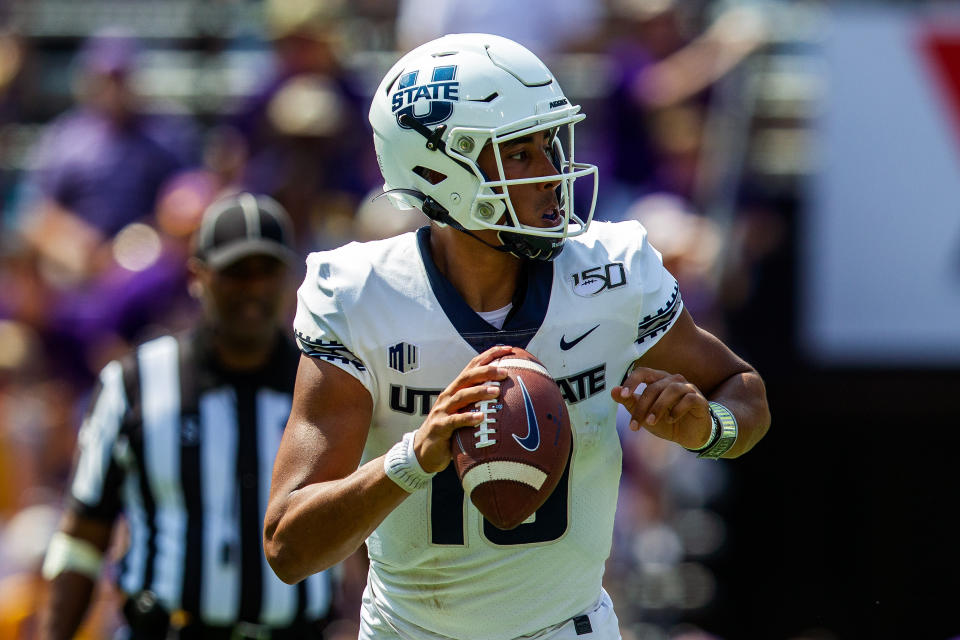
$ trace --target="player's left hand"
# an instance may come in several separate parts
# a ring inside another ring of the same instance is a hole
[[[636,367],[627,378],[622,386],[616,386],[610,391],[613,400],[623,405],[631,414],[630,429],[636,431],[642,427],[659,437],[675,442],[689,449],[701,448],[711,436],[712,424],[708,401],[696,386],[688,381],[681,375],[644,367]]]

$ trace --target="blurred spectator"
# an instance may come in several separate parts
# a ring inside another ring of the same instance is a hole
[[[73,406],[74,395],[72,389],[61,381],[49,380],[11,382],[0,391],[0,460],[7,458],[0,474],[0,486],[5,498],[0,507],[6,512],[58,495],[69,474],[75,437]]]
[[[25,69],[29,53],[27,43],[15,33],[6,31],[0,26],[0,231],[7,226],[7,201],[17,178],[16,172],[11,170],[12,156],[16,147],[14,130],[12,126],[24,118],[24,95],[27,91],[24,86]],[[0,234],[0,252],[4,247],[5,239]]]
[[[669,193],[656,193],[638,199],[627,209],[626,218],[639,220],[647,230],[650,242],[661,252],[665,266],[677,279],[684,294],[684,304],[701,327],[722,338],[726,335],[723,319],[723,311],[717,298],[717,283],[715,279],[721,254],[723,239],[717,225],[707,218],[694,212],[683,198]]]
[[[22,41],[14,34],[0,31],[0,122],[12,121],[17,114],[13,112],[13,102],[11,98],[15,84],[23,65],[24,50]]]
[[[245,143],[240,135],[234,128],[227,126],[215,126],[206,132],[201,164],[176,174],[164,184],[159,193],[154,220],[156,228],[159,232],[177,240],[181,246],[186,246],[190,237],[198,227],[203,211],[217,199],[241,191],[242,176],[247,160]]]
[[[612,68],[613,90],[606,103],[607,117],[603,118],[608,157],[604,166],[614,185],[608,187],[599,215],[608,218],[619,218],[625,204],[646,193],[664,191],[690,198],[693,193],[700,156],[704,111],[710,86],[764,43],[763,17],[756,9],[736,8],[725,11],[698,36],[692,27],[688,8],[673,0],[613,0],[610,19],[610,40],[606,53]]]
[[[96,271],[102,244],[126,225],[152,214],[158,190],[165,180],[195,156],[193,127],[181,117],[145,115],[130,84],[138,49],[137,42],[128,36],[107,33],[90,38],[78,54],[76,86],[78,105],[57,119],[39,144],[28,194],[37,200],[22,215],[21,224],[24,236],[45,261],[51,262],[75,279],[84,279]]]
[[[73,383],[77,389],[88,388],[93,372],[128,347],[130,343],[149,334],[153,325],[182,326],[189,313],[184,284],[186,275],[183,262],[187,247],[185,238],[173,236],[140,221],[125,226],[114,238],[100,242],[98,271],[82,281],[63,280],[58,272],[45,269],[45,263],[22,256],[14,256],[7,259],[0,281],[7,285],[7,294],[0,303],[0,316],[26,323],[38,331],[43,347],[43,360],[49,362],[46,374]]]
[[[272,195],[289,211],[293,219],[302,252],[336,246],[349,239],[354,210],[363,195],[376,183],[376,165],[372,154],[371,135],[365,116],[368,105],[355,80],[340,62],[339,24],[346,10],[343,0],[268,0],[265,4],[267,27],[276,59],[275,71],[242,107],[231,123],[242,135],[249,158],[243,179],[245,188]]]
[[[602,20],[604,13],[603,4],[595,0],[491,0],[484,2],[462,2],[455,0],[400,0],[397,19],[397,47],[401,50],[409,50],[425,42],[449,33],[490,33],[506,37],[522,44],[542,58],[547,59],[556,54],[593,47],[601,34]]]
[[[26,243],[6,256],[4,280],[10,285],[0,308],[0,317],[20,319],[39,330],[47,352],[56,356],[56,375],[87,385],[93,372],[148,325],[171,309],[185,279],[181,249],[149,226],[161,185],[195,155],[193,124],[181,117],[148,115],[132,90],[130,81],[139,47],[135,39],[109,31],[88,39],[76,57],[78,105],[52,122],[36,149],[34,166],[24,188],[26,202],[17,221],[19,237]]]
[[[48,588],[40,573],[45,550],[55,530],[59,516],[58,509],[44,502],[24,507],[5,526],[0,537],[0,617],[0,637],[4,640],[33,640],[38,637],[39,626],[38,613],[48,597]],[[101,640],[110,636],[116,627],[111,611],[114,606],[115,594],[103,583],[88,617],[75,636],[76,640]]]

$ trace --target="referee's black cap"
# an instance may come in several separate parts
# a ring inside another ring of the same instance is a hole
[[[217,270],[227,267],[243,258],[256,255],[270,255],[290,265],[298,258],[294,250],[292,224],[288,214],[280,204],[268,196],[244,192],[225,197],[211,204],[204,213],[196,238],[196,256],[206,264]]]

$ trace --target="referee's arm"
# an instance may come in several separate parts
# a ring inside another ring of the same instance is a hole
[[[114,449],[129,408],[125,387],[124,366],[114,360],[101,371],[97,386],[92,395],[90,408],[78,435],[78,452],[69,491],[68,506],[58,530],[49,544],[42,571],[45,579],[50,580],[50,595],[41,612],[40,640],[55,640],[72,638],[82,622],[88,608],[95,583],[99,577],[104,553],[108,547],[114,523],[121,510],[119,490],[124,472],[114,456]]]
[[[40,640],[68,640],[74,636],[83,621],[89,606],[96,581],[89,575],[72,570],[65,570],[56,575],[50,582],[49,598],[45,606],[42,616],[40,635]],[[82,516],[71,509],[65,513],[59,531],[74,540],[86,543],[97,549],[101,554],[105,553],[111,538],[112,523]]]

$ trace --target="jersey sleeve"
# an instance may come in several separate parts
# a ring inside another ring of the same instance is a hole
[[[633,222],[641,228],[641,245],[633,257],[633,271],[638,275],[641,286],[640,306],[638,315],[636,339],[634,345],[637,357],[641,356],[662,338],[672,327],[680,316],[683,304],[678,282],[663,264],[662,256],[648,241],[646,232],[639,223]]]
[[[120,362],[115,361],[108,364],[102,371],[88,411],[78,435],[78,454],[70,487],[69,508],[83,516],[112,521],[121,509],[120,493],[123,477],[123,469],[119,462],[118,449],[121,438],[121,431],[128,408],[124,382],[123,368]]]
[[[367,365],[356,353],[355,341],[344,305],[353,300],[356,286],[336,263],[328,259],[328,252],[310,254],[307,260],[307,272],[303,283],[298,290],[296,315],[294,321],[294,332],[299,349],[309,357],[321,359],[338,367],[358,379],[375,398],[374,379]]]

